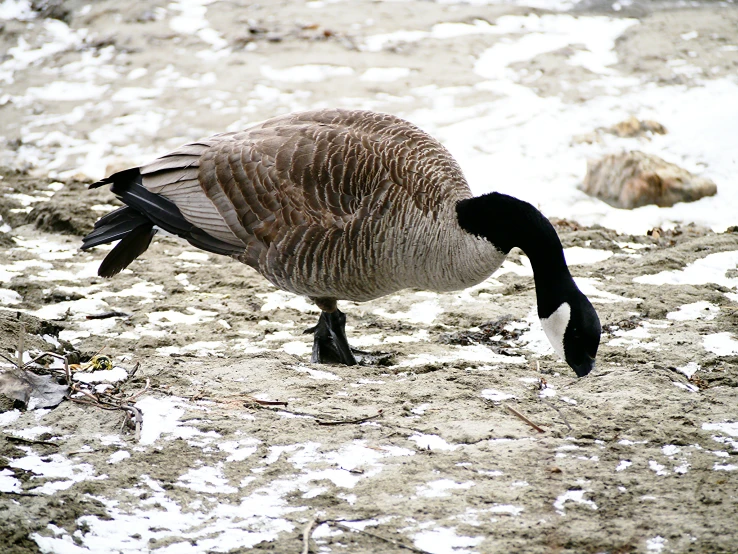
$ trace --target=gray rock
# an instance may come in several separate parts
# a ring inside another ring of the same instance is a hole
[[[617,208],[630,209],[651,204],[663,207],[669,207],[679,202],[691,202],[717,193],[717,185],[709,179],[695,176],[688,171],[656,156],[637,151],[619,153],[608,155],[599,160],[588,162],[587,174],[581,188],[585,193],[600,199]]]

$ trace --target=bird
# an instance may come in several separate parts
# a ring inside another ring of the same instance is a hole
[[[411,123],[391,114],[337,108],[298,112],[274,117],[240,131],[218,134],[182,146],[146,164],[118,172],[90,185],[90,189],[108,185],[124,206],[101,217],[83,240],[82,250],[120,240],[99,265],[98,275],[112,278],[146,250],[158,229],[177,235],[199,249],[231,257],[254,268],[277,288],[310,298],[321,311],[317,324],[306,332],[314,334],[311,362],[353,365],[358,362],[345,334],[346,315],[338,309],[338,300],[365,302],[408,288],[440,292],[460,290],[482,282],[496,271],[514,246],[526,253],[533,268],[538,316],[554,351],[582,378],[593,370],[602,328],[596,310],[571,277],[559,237],[549,220],[530,203],[496,192],[474,197],[458,163],[440,142]]]

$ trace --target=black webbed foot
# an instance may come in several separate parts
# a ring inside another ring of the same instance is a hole
[[[317,325],[305,331],[304,333],[314,333],[314,340],[311,361],[313,363],[340,363],[346,365],[357,365],[357,361],[346,339],[345,330],[346,316],[339,309],[332,312],[322,311]]]

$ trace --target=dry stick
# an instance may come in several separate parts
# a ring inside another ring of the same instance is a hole
[[[567,427],[568,427],[569,431],[573,431],[573,429],[560,409],[554,405],[543,398],[538,399],[552,408],[557,411],[560,416]]]
[[[529,419],[518,411],[507,405],[505,405],[506,409],[514,415],[529,425],[533,428],[540,433],[544,433],[546,431],[534,423]]]
[[[429,552],[400,542],[390,538],[368,531],[354,528],[336,521],[326,521],[326,523],[332,523],[337,526],[344,529],[364,534],[369,536],[394,545],[399,548],[403,548],[421,554],[430,554]]]
[[[19,322],[18,350],[18,368],[22,368],[24,365],[23,361],[24,347],[25,324],[23,322]]]
[[[91,320],[104,319],[116,317],[130,317],[130,314],[118,311],[113,311],[97,314],[90,314],[86,316],[86,320]]]
[[[310,548],[309,544],[313,529],[318,525],[318,521],[315,517],[309,521],[308,525],[304,528],[302,536],[303,541],[303,545],[302,554],[309,554]]]
[[[133,378],[133,377],[136,373],[140,367],[140,362],[137,362],[126,380],[127,381]]]
[[[358,424],[381,417],[383,413],[383,410],[379,410],[378,413],[372,416],[351,420],[328,421],[319,419],[315,421],[319,425],[327,426],[349,424]]]
[[[60,445],[52,442],[39,440],[35,440],[18,437],[6,434],[1,436],[10,442],[17,442],[25,444],[32,444],[52,446],[58,448]]]
[[[246,401],[258,404],[264,406],[287,406],[289,402],[281,401],[274,401],[262,400],[252,397],[246,397]]]
[[[150,381],[147,377],[145,387],[140,391],[136,393],[128,399],[127,400],[128,402],[132,402],[150,389]]]

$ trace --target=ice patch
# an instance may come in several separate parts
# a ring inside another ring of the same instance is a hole
[[[450,496],[449,490],[466,490],[474,486],[473,482],[458,483],[449,479],[439,479],[441,480],[432,481],[418,487],[417,492],[419,496],[430,498],[445,497]]]
[[[738,341],[734,340],[729,332],[720,333],[707,335],[703,337],[703,347],[708,351],[720,356],[730,356],[738,354]]]
[[[219,442],[217,446],[220,451],[228,452],[229,456],[226,458],[226,462],[239,462],[244,460],[252,455],[256,452],[258,445],[261,441],[254,438],[247,438],[234,441]]]
[[[647,552],[655,554],[660,554],[665,547],[667,540],[660,536],[655,537],[647,540],[646,545]]]
[[[554,503],[554,507],[561,516],[565,514],[564,504],[567,502],[573,502],[585,505],[594,510],[598,509],[596,503],[583,497],[586,491],[582,490],[569,490],[556,498]]]
[[[261,312],[270,312],[279,309],[293,309],[305,313],[319,313],[320,309],[316,306],[305,299],[305,297],[282,291],[257,294],[256,296],[266,301],[261,308]]]
[[[662,447],[662,451],[665,456],[673,456],[677,454],[680,450],[680,447],[679,447],[675,445],[666,445]]]
[[[176,397],[158,398],[150,396],[145,396],[134,405],[143,412],[143,424],[141,430],[140,444],[149,445],[157,441],[160,437],[165,436],[169,440],[178,438],[189,439],[196,438],[210,440],[219,435],[213,432],[203,433],[194,427],[183,425],[180,419],[185,414],[185,401]]]
[[[23,300],[20,294],[13,290],[9,289],[0,288],[0,304],[5,305],[19,304]]]
[[[336,381],[341,380],[341,377],[333,373],[327,371],[315,369],[305,366],[290,366],[295,370],[302,373],[307,373],[311,378],[319,380],[327,380]]]
[[[721,423],[704,423],[701,428],[704,430],[716,431],[733,437],[738,437],[738,422],[723,422]]]
[[[663,271],[657,274],[640,276],[633,279],[636,283],[656,285],[682,285],[686,284],[695,285],[713,283],[730,288],[738,288],[738,277],[727,276],[727,272],[738,265],[738,251],[730,251],[712,254],[691,263],[681,270],[675,270]]]
[[[610,340],[607,344],[610,346],[626,346],[628,350],[636,348],[642,348],[646,350],[659,350],[659,344],[650,340],[652,336],[648,328],[663,328],[666,324],[659,324],[647,322],[642,322],[639,326],[634,329],[626,331],[618,330],[614,332],[617,338]],[[649,339],[647,342],[641,339]]]
[[[503,514],[508,514],[513,516],[517,516],[521,514],[524,510],[524,508],[511,505],[505,505],[499,504],[491,507],[489,510],[490,513]]]
[[[415,433],[407,439],[416,443],[419,448],[426,450],[449,451],[456,450],[460,446],[450,444],[442,438],[436,435]]]
[[[297,356],[303,356],[312,353],[312,345],[304,341],[293,341],[285,343],[280,348],[289,354]]]
[[[119,366],[115,366],[109,370],[103,370],[88,372],[75,372],[72,379],[85,383],[115,383],[121,381],[123,381],[128,378],[128,374],[125,369]]]
[[[59,454],[53,454],[40,456],[32,452],[30,448],[20,447],[28,453],[24,458],[8,460],[8,466],[17,468],[32,472],[34,475],[33,479],[41,478],[46,479],[45,483],[39,487],[32,489],[32,493],[52,495],[59,491],[68,489],[78,482],[96,478],[94,467],[88,463],[77,464]]]
[[[529,60],[536,56],[572,45],[576,45],[576,52],[567,59],[570,65],[581,66],[595,73],[610,74],[615,73],[609,66],[617,62],[617,54],[613,51],[616,39],[628,28],[638,23],[635,19],[613,19],[606,17],[576,17],[568,15],[530,15],[526,16],[505,16],[497,18],[495,27],[497,32],[507,34],[521,34],[517,40],[501,41],[481,54],[474,67],[476,73],[487,79],[510,79],[512,71],[508,67],[511,63]]]
[[[189,353],[197,357],[223,357],[226,344],[220,341],[198,341],[181,347],[175,346],[160,347],[156,349],[157,354],[161,356],[168,356]]]
[[[691,392],[696,393],[694,392],[699,392],[699,388],[694,385],[690,384],[686,384],[674,381],[672,383],[678,388]]]
[[[84,515],[76,521],[87,529],[78,539],[82,546],[77,545],[67,533],[56,537],[46,537],[34,532],[31,536],[42,551],[68,554],[95,551],[109,551],[117,545],[129,552],[147,552],[153,542],[166,541],[168,545],[164,550],[169,553],[185,553],[226,552],[238,549],[248,549],[264,541],[273,541],[282,533],[293,532],[294,526],[282,517],[298,509],[290,507],[283,498],[284,491],[260,489],[236,503],[219,502],[211,509],[200,510],[195,506],[182,507],[167,494],[158,483],[149,478],[144,482],[151,490],[149,497],[138,502],[135,507],[123,508],[115,501],[104,500],[110,518],[102,519],[92,515]]]
[[[189,261],[204,262],[208,262],[210,255],[204,252],[184,251],[177,256],[178,259]]]
[[[566,261],[569,266],[576,265],[582,265],[596,263],[607,259],[613,256],[613,252],[608,250],[602,250],[578,247],[565,248],[564,251]]]
[[[2,469],[0,472],[0,493],[22,492],[21,483],[19,480],[14,477],[14,473],[8,469]]]
[[[689,379],[691,379],[695,373],[701,369],[701,366],[695,362],[688,362],[685,366],[677,367],[676,369],[683,374]]]
[[[537,310],[534,306],[529,312],[525,319],[528,329],[519,338],[520,342],[524,344],[526,349],[540,356],[554,354],[556,354],[549,340],[544,331],[540,320],[538,316]]]
[[[455,528],[437,527],[432,530],[424,530],[413,535],[413,543],[416,547],[432,554],[457,554],[472,553],[467,549],[475,547],[482,543],[484,539],[483,537],[473,537],[461,536],[457,534]]]
[[[632,462],[627,460],[621,460],[616,468],[616,471],[619,472],[623,471],[632,465]]]
[[[707,321],[714,319],[720,311],[718,307],[707,301],[700,301],[680,306],[677,311],[667,313],[667,319],[679,321],[688,321],[700,319],[709,320]]]
[[[649,468],[655,472],[657,476],[663,476],[668,474],[670,472],[666,471],[665,466],[664,466],[653,460],[649,460]]]
[[[115,464],[125,459],[127,459],[131,456],[129,452],[124,450],[120,450],[110,455],[108,462],[110,464]]]
[[[17,421],[20,417],[21,413],[18,409],[14,409],[4,412],[0,412],[0,427],[4,427],[9,425]]]
[[[32,9],[30,0],[4,0],[0,5],[0,20],[19,20],[23,21],[35,18],[36,14]]]
[[[398,320],[403,320],[417,324],[422,323],[431,324],[444,310],[439,305],[437,300],[430,300],[413,304],[409,310],[405,312],[396,312],[392,313],[382,308],[376,309],[372,313],[389,319]]]

